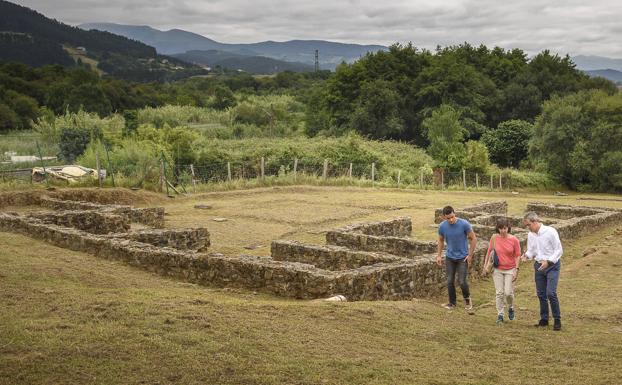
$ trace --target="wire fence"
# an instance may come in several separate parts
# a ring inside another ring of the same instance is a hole
[[[446,189],[459,190],[476,189],[507,190],[512,188],[512,174],[504,170],[491,173],[482,173],[468,170],[452,171],[422,167],[410,169],[384,165],[376,162],[351,162],[311,159],[272,160],[264,157],[256,160],[236,161],[214,161],[206,163],[170,165],[162,158],[153,161],[159,166],[159,176],[155,173],[157,180],[151,181],[162,191],[168,186],[197,186],[201,184],[232,183],[243,181],[273,179],[289,179],[290,183],[303,182],[308,178],[335,183],[340,180],[345,184],[352,182],[363,182],[385,186],[411,186],[426,189]],[[0,182],[38,183],[48,178],[42,178],[40,168],[37,175],[33,174],[33,167],[56,165],[39,160],[30,164],[24,165],[3,163],[0,167]],[[117,172],[113,169],[105,172],[109,185]],[[124,175],[126,180],[132,180],[133,175]],[[142,182],[142,178],[134,176],[136,180]],[[54,177],[50,171],[49,176]]]
[[[495,173],[483,173],[465,170],[459,171],[452,171],[426,168],[402,169],[384,166],[375,162],[335,162],[327,159],[322,162],[315,160],[294,159],[290,161],[270,162],[264,157],[256,161],[213,162],[206,164],[176,165],[173,169],[173,178],[176,183],[221,183],[255,179],[312,177],[322,180],[336,179],[345,180],[355,180],[388,185],[402,185],[417,186],[430,189],[499,189],[504,190],[511,189],[512,185],[511,174],[502,170]]]

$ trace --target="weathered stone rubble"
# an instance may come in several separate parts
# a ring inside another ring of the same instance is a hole
[[[412,224],[410,218],[397,218],[393,220],[352,225],[327,232],[326,237],[327,245],[310,245],[292,241],[273,241],[272,246],[272,258],[243,255],[236,257],[204,253],[210,244],[209,233],[204,229],[143,229],[136,231],[128,230],[128,224],[136,219],[130,206],[91,204],[87,202],[61,202],[45,197],[38,197],[40,204],[50,208],[66,210],[52,213],[12,214],[0,213],[0,231],[12,231],[39,238],[58,246],[90,253],[104,258],[117,259],[159,274],[202,284],[244,288],[296,298],[319,298],[341,294],[352,300],[404,299],[429,296],[445,288],[446,272],[435,264],[436,242],[421,241],[411,238]],[[562,239],[577,237],[597,226],[619,221],[622,216],[622,211],[603,208],[577,207],[573,216],[573,206],[533,204],[528,205],[528,210],[536,211],[560,232]],[[507,202],[489,202],[458,210],[471,220],[479,240],[471,270],[475,277],[479,271],[496,219],[507,212]],[[524,245],[528,234],[521,228],[522,217],[509,217],[516,234]],[[156,210],[147,215],[157,219],[154,223],[163,224],[164,211]]]

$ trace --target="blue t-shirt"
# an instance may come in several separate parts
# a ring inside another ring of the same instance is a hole
[[[444,237],[446,244],[446,255],[448,258],[456,260],[463,259],[468,255],[468,240],[467,235],[472,229],[471,224],[466,220],[458,218],[455,224],[452,225],[446,220],[441,223],[438,230],[438,234]]]

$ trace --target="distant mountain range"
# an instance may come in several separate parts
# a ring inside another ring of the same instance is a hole
[[[601,70],[606,69],[610,69],[622,72],[622,59],[617,59],[599,56],[589,56],[579,55],[571,58],[576,65],[578,69],[585,71]]]
[[[576,68],[581,70],[590,76],[595,77],[603,77],[612,81],[618,84],[622,84],[622,59],[617,59],[599,56],[589,56],[579,55],[571,58],[576,65]]]
[[[211,51],[211,53],[202,54],[203,59],[209,57],[210,61],[200,63],[212,66],[219,65],[215,60],[218,54],[213,51],[225,52],[238,55],[238,61],[244,56],[251,57],[257,57],[261,56],[285,62],[306,64],[313,67],[315,60],[315,49],[319,52],[319,63],[321,69],[333,69],[342,62],[352,62],[371,52],[388,49],[380,45],[365,45],[340,43],[317,40],[294,40],[283,42],[268,41],[248,44],[233,44],[221,43],[200,35],[178,29],[174,29],[167,31],[161,31],[148,26],[123,25],[110,23],[88,23],[77,26],[87,30],[99,30],[121,35],[155,47],[159,53],[180,57],[190,51],[194,51],[191,55],[196,58],[198,54],[197,51]],[[284,68],[285,64],[274,64]]]
[[[602,77],[610,80],[618,84],[622,84],[622,71],[619,71],[611,69],[606,69],[604,70],[597,70],[583,71],[586,73],[590,76],[593,77]]]
[[[205,70],[172,57],[159,55],[154,48],[138,41],[103,31],[87,31],[58,22],[28,8],[6,1],[0,0],[0,61],[13,61],[20,62],[33,66],[56,64],[69,67],[79,65],[89,66],[101,73],[133,81],[153,81],[172,80],[206,72]]]
[[[284,71],[301,72],[309,72],[314,70],[313,66],[308,64],[289,62],[261,56],[248,56],[224,51],[214,50],[192,50],[182,54],[170,55],[184,61],[210,67],[213,70],[219,66],[223,68],[243,71],[256,74],[273,74]]]

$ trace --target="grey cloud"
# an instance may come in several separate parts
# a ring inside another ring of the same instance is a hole
[[[265,40],[319,39],[367,44],[385,44],[413,42],[418,47],[433,49],[438,45],[459,44],[466,41],[476,45],[500,46],[507,49],[520,48],[532,55],[547,48],[562,54],[595,54],[612,57],[622,57],[622,46],[618,41],[621,33],[622,3],[605,0],[546,0],[521,0],[505,3],[494,0],[400,0],[379,2],[375,0],[326,1],[301,2],[294,0],[257,0],[252,3],[246,0],[134,0],[89,0],[83,1],[61,0],[17,0],[18,3],[34,9],[46,15],[71,24],[99,21],[126,24],[147,25],[164,30],[175,28],[191,31],[222,42],[255,42]]]

